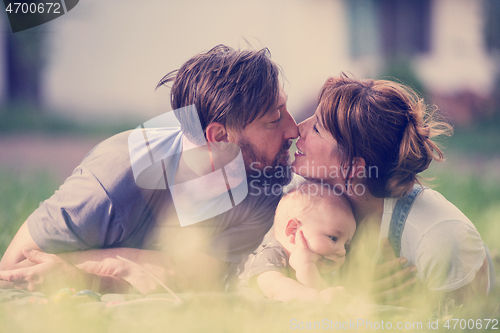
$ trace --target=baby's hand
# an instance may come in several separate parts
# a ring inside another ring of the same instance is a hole
[[[322,290],[319,294],[319,299],[323,302],[329,304],[333,302],[334,300],[338,300],[340,302],[345,302],[346,298],[350,298],[352,296],[347,295],[344,287],[338,286],[340,287],[332,287]]]
[[[296,246],[290,255],[289,260],[290,266],[296,271],[300,269],[304,266],[308,264],[315,264],[319,260],[321,256],[312,252],[309,248],[304,237],[303,233],[299,230],[296,237]]]

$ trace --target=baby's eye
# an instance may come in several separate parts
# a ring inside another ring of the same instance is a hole
[[[338,238],[335,236],[329,236],[329,237],[332,241],[337,242]]]

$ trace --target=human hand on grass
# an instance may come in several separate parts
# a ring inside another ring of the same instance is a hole
[[[25,247],[22,251],[25,256],[27,261],[31,262],[33,265],[16,269],[0,271],[0,280],[8,281],[13,283],[14,288],[21,289],[25,289],[31,292],[36,291],[52,292],[65,287],[72,287],[76,289],[84,289],[87,274],[56,255],[34,250]]]

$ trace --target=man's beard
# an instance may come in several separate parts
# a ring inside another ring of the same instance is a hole
[[[288,151],[292,144],[292,140],[287,140],[283,145],[273,161],[270,162],[264,154],[256,150],[252,144],[248,140],[241,138],[237,144],[241,149],[245,165],[248,182],[259,187],[266,187],[276,185],[285,186],[291,182],[293,175],[291,168],[289,152]]]

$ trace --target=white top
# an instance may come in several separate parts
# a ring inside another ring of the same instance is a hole
[[[402,235],[400,257],[407,257],[409,265],[415,265],[418,270],[418,277],[430,290],[446,292],[456,290],[468,284],[474,280],[475,275],[481,267],[486,257],[486,252],[480,236],[473,224],[463,213],[439,193],[430,189],[424,189],[415,199],[408,216]],[[380,248],[380,241],[388,236],[390,222],[397,198],[385,198],[384,207],[378,248]],[[381,256],[379,249],[375,261]]]

